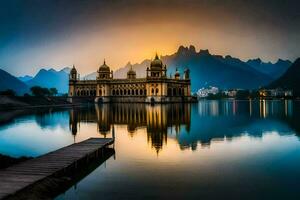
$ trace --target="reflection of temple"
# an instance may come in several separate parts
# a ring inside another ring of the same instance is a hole
[[[189,132],[190,126],[190,115],[191,111],[190,104],[161,104],[153,106],[144,104],[138,104],[134,105],[130,104],[103,104],[101,105],[95,105],[95,109],[82,109],[78,108],[70,111],[70,127],[73,134],[76,135],[77,129],[79,122],[96,122],[98,126],[98,131],[105,136],[110,132],[113,125],[127,125],[127,129],[130,134],[133,134],[139,128],[146,128],[148,140],[158,152],[167,141],[167,137],[168,129],[174,130],[177,133],[179,133],[181,124],[185,126],[187,132]]]

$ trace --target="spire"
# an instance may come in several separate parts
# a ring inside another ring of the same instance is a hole
[[[159,59],[157,52],[156,51],[155,59]]]
[[[102,64],[106,65],[106,62],[104,58],[104,63]]]

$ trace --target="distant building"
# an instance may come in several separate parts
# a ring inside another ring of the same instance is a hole
[[[162,62],[156,54],[155,59],[151,61],[150,67],[147,67],[145,78],[136,78],[136,73],[131,67],[127,73],[127,77],[123,79],[117,79],[113,78],[113,71],[111,71],[109,66],[107,66],[105,60],[102,66],[99,67],[98,74],[96,80],[80,80],[74,65],[70,73],[69,84],[69,100],[72,101],[77,98],[86,97],[90,97],[94,98],[95,102],[141,102],[152,103],[175,102],[187,102],[192,100],[191,93],[191,86],[190,73],[189,69],[185,69],[183,79],[177,69],[174,77],[167,77],[167,67]]]
[[[211,86],[207,88],[202,88],[197,91],[197,95],[199,98],[203,98],[207,97],[212,94],[213,95],[217,95],[215,94],[219,93],[219,89],[217,87],[213,87]]]
[[[260,98],[261,97],[269,98],[284,97],[292,97],[293,95],[293,91],[291,90],[284,90],[280,88],[275,88],[277,89],[263,89],[259,91]]]
[[[242,89],[230,89],[228,90],[224,90],[224,94],[229,97],[234,98],[235,98],[238,92],[239,91]]]

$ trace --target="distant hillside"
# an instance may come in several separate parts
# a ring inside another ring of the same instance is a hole
[[[162,61],[167,64],[168,76],[175,73],[176,66],[182,74],[184,70],[187,66],[191,70],[192,90],[194,92],[204,86],[213,85],[224,89],[227,88],[256,88],[268,84],[273,80],[272,77],[257,70],[250,66],[246,63],[236,58],[229,56],[224,57],[217,55],[211,55],[208,50],[201,50],[197,53],[194,46],[186,47],[180,46],[177,52],[171,55],[161,57]],[[150,60],[145,60],[140,64],[134,64],[133,67],[137,73],[137,77],[144,77],[146,68],[150,65]],[[130,65],[128,63],[126,66],[116,71],[115,72],[115,77],[125,77]]]
[[[20,81],[25,82],[30,80],[34,77],[27,75],[23,76],[17,77]]]
[[[300,59],[299,57],[287,70],[282,76],[273,82],[267,87],[272,88],[276,88],[291,89],[293,90],[295,95],[300,97]]]
[[[0,70],[0,91],[1,91],[5,90],[10,89],[14,90],[18,95],[22,95],[27,92],[29,91],[29,90],[28,86],[17,78],[12,75],[1,69]]]
[[[93,72],[93,73],[88,74],[85,76],[83,76],[83,79],[88,80],[95,80],[97,76],[97,72]]]
[[[292,62],[288,60],[277,59],[279,60],[277,62],[273,64],[270,62],[266,63],[261,60],[262,59],[256,58],[258,59],[252,59],[247,61],[246,63],[255,69],[261,72],[266,74],[275,79],[279,78],[279,77],[291,66]]]
[[[57,71],[53,69],[45,70],[47,69],[42,69],[37,73],[35,77],[25,83],[30,87],[35,86],[39,86],[43,87],[50,88],[54,87],[57,88],[59,93],[67,93],[68,91],[68,87],[69,73],[70,69],[68,68],[64,68],[63,70]]]

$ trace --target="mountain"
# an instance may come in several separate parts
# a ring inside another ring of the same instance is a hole
[[[29,90],[28,86],[17,78],[5,71],[1,69],[0,70],[0,91],[3,91],[9,89],[14,90],[18,95],[22,95],[27,92],[29,91]]]
[[[83,77],[83,79],[88,80],[95,80],[97,76],[97,72],[93,72],[93,73],[88,74]]]
[[[70,73],[71,69],[70,67],[66,67],[61,70],[59,71],[62,71],[68,74]]]
[[[288,89],[292,89],[294,93],[294,95],[299,96],[300,96],[300,58],[298,58],[287,70],[283,75],[269,85],[268,88],[279,88]]]
[[[124,67],[120,68],[114,72],[114,77],[117,78],[125,78],[127,74],[127,73],[131,66],[136,71],[137,77],[142,78],[142,77],[146,77],[146,69],[149,65],[150,67],[151,60],[147,59],[141,63],[131,64],[129,61]]]
[[[68,68],[64,68],[63,70],[57,71],[53,69],[45,70],[47,69],[42,69],[37,73],[35,77],[25,83],[30,87],[35,86],[37,86],[49,88],[56,87],[59,93],[67,93],[68,91],[68,87],[69,73],[70,69]]]
[[[249,65],[258,71],[259,71],[270,76],[275,79],[279,78],[279,77],[291,66],[292,62],[288,60],[277,59],[279,60],[275,63],[274,64],[270,62],[264,62],[259,58],[255,59],[251,59],[246,62]]]
[[[17,77],[20,81],[25,82],[30,80],[34,77],[27,75],[23,76]]]
[[[219,55],[211,55],[208,50],[201,50],[197,53],[194,46],[186,47],[180,46],[177,52],[171,55],[163,56],[161,58],[163,62],[167,65],[168,72],[168,76],[175,73],[177,67],[181,74],[187,66],[191,70],[192,89],[193,93],[202,87],[212,85],[223,89],[234,88],[243,88],[247,89],[256,88],[270,83],[273,79],[268,75],[261,72],[250,66],[246,63],[236,58],[229,56],[224,57]],[[145,71],[148,66],[150,66],[150,60],[145,60],[140,64],[136,64],[132,65],[137,74],[137,77],[145,77]],[[129,67],[128,63],[126,66],[120,69],[115,72],[115,77],[125,77]]]

